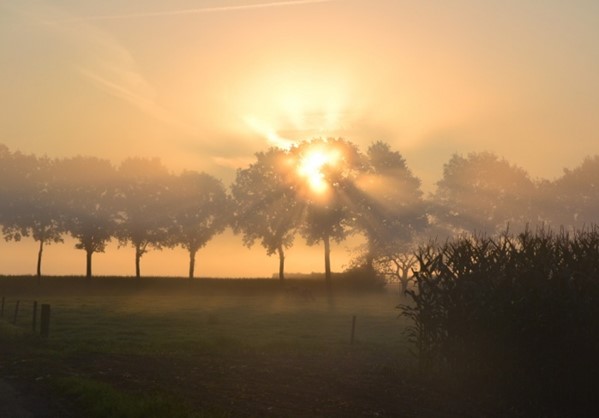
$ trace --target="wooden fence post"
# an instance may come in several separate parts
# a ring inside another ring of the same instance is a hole
[[[21,300],[17,300],[15,307],[14,315],[13,320],[13,324],[16,325],[18,316],[20,301]]]
[[[353,345],[354,341],[355,330],[356,322],[356,318],[355,314],[352,318],[352,324],[351,333],[350,344]]]
[[[33,309],[32,326],[32,330],[34,333],[36,329],[37,313],[37,309],[38,303],[39,302],[35,301],[33,303]]]
[[[49,334],[50,314],[50,305],[48,304],[42,304],[41,306],[40,325],[40,333],[43,338],[48,338]]]
[[[3,319],[4,315],[5,298],[5,297],[3,295],[1,304],[0,317],[2,317]]]

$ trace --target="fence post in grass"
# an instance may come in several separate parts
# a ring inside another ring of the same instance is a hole
[[[17,300],[15,307],[14,315],[13,320],[13,324],[16,325],[17,321],[18,314],[19,310],[20,300]]]
[[[4,315],[5,298],[5,297],[3,295],[1,304],[0,317],[2,317],[3,319]]]
[[[42,304],[41,306],[40,321],[40,333],[43,338],[48,338],[49,334],[50,314],[50,305],[48,304]]]
[[[351,331],[350,344],[353,345],[354,341],[355,331],[356,321],[356,317],[357,316],[353,315],[352,320],[352,326]]]
[[[39,302],[35,301],[33,303],[33,307],[32,326],[32,330],[34,333],[36,329],[37,313],[37,309],[38,303]]]

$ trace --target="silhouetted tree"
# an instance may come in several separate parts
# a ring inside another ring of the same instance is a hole
[[[493,233],[503,231],[509,225],[510,229],[522,229],[531,219],[531,203],[535,185],[523,169],[515,166],[491,153],[472,153],[465,157],[455,154],[444,167],[443,177],[437,184],[437,189],[433,199],[434,208],[433,214],[439,221],[448,223],[459,230],[482,233]]]
[[[362,171],[356,182],[356,187],[351,192],[351,197],[354,204],[354,217],[358,230],[364,233],[368,242],[368,247],[365,259],[366,266],[371,269],[375,258],[397,254],[395,247],[402,248],[411,241],[413,234],[423,229],[427,224],[427,216],[420,186],[420,180],[412,174],[400,153],[391,150],[389,145],[380,141],[372,144],[367,150],[367,165],[366,170]]]
[[[17,195],[13,197],[13,221],[12,238],[17,239],[21,236],[31,236],[38,244],[36,275],[40,279],[43,251],[46,244],[63,242],[62,236],[65,231],[63,211],[57,195],[55,172],[55,162],[45,157],[37,158],[32,155],[18,155],[16,160],[22,177]]]
[[[151,160],[136,158],[131,158],[122,162],[118,170],[118,179],[115,203],[116,207],[116,227],[115,234],[121,245],[131,244],[135,250],[135,273],[137,279],[141,276],[140,265],[141,257],[152,248],[160,249],[167,244],[169,223],[168,192],[169,172],[157,158]]]
[[[76,157],[58,161],[56,168],[58,194],[62,202],[65,218],[65,227],[78,242],[75,247],[84,250],[86,254],[86,278],[92,278],[92,255],[97,252],[104,252],[106,246],[115,232],[115,209],[114,205],[116,176],[116,172],[108,161],[92,157]]]
[[[15,206],[15,201],[19,193],[19,185],[23,183],[23,175],[18,165],[16,156],[4,145],[0,143],[0,224],[2,227],[2,234],[5,240],[20,240],[21,236],[20,231],[15,228],[15,216],[17,209]]]
[[[195,258],[197,251],[206,245],[214,235],[221,233],[229,222],[230,204],[226,191],[221,181],[207,174],[187,171],[174,178],[171,183],[169,195],[171,200],[169,212],[171,218],[169,227],[170,245],[175,246],[179,245],[187,250],[189,254],[189,278],[193,279],[195,268]]]
[[[415,248],[407,242],[402,245],[400,244],[393,246],[386,250],[380,252],[380,255],[373,259],[373,266],[374,270],[382,274],[389,281],[397,281],[400,285],[400,294],[405,294],[410,280],[412,276],[412,269],[417,266],[417,259],[414,252]]]
[[[284,150],[272,148],[266,152],[256,154],[256,162],[252,164],[246,169],[238,170],[235,181],[231,186],[234,208],[234,214],[232,218],[232,226],[236,233],[243,232],[243,243],[250,248],[258,239],[269,255],[277,253],[279,258],[279,279],[284,280],[285,250],[293,244],[294,233],[301,215],[301,206],[296,197],[295,192],[290,181],[290,168],[287,154]]]
[[[325,278],[329,286],[331,282],[330,249],[331,241],[339,242],[346,238],[351,231],[353,203],[348,192],[354,188],[358,172],[364,169],[364,159],[355,145],[342,139],[317,139],[303,142],[290,149],[291,165],[301,169],[314,155],[329,154],[323,161],[319,168],[320,177],[318,181],[321,185],[321,190],[315,190],[311,181],[296,175],[296,182],[295,186],[296,194],[305,208],[303,220],[300,231],[309,246],[321,242],[324,246]]]
[[[585,158],[579,166],[573,169],[564,169],[563,175],[554,181],[545,183],[544,188],[546,203],[541,207],[552,224],[566,227],[579,229],[597,223],[599,219],[599,156]]]

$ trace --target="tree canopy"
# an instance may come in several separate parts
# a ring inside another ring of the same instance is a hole
[[[562,225],[571,228],[581,228],[596,223],[599,212],[599,156],[586,158],[579,166],[572,169],[565,169],[562,176],[547,185],[547,193],[554,197],[555,205],[547,205],[549,221],[557,225]]]
[[[170,246],[180,246],[189,252],[189,278],[193,278],[195,273],[195,258],[198,251],[203,247],[217,234],[222,232],[229,223],[229,212],[230,208],[229,201],[225,188],[221,181],[210,175],[203,173],[187,171],[173,178],[169,185],[169,197],[170,203],[168,207],[169,219],[168,233]]]
[[[278,254],[280,279],[285,278],[285,259],[298,234],[310,245],[322,244],[324,248],[324,270],[328,283],[331,277],[331,242],[341,242],[354,233],[366,238],[366,266],[382,266],[403,280],[411,261],[403,255],[427,237],[441,237],[465,231],[493,234],[509,228],[513,231],[541,221],[554,227],[581,228],[595,223],[599,205],[599,157],[590,157],[555,180],[532,180],[526,171],[491,153],[486,152],[452,156],[445,166],[435,192],[424,197],[419,179],[412,172],[402,154],[381,141],[372,143],[364,153],[353,143],[340,137],[299,142],[288,149],[273,148],[257,153],[254,162],[238,171],[229,189],[218,179],[206,173],[194,171],[171,174],[158,159],[128,158],[116,168],[107,160],[84,156],[56,159],[14,152],[0,143],[0,223],[4,240],[17,241],[27,236],[38,243],[37,275],[41,276],[42,253],[46,244],[61,242],[67,233],[76,240],[76,247],[86,253],[86,276],[92,277],[92,254],[103,251],[112,239],[118,240],[120,246],[132,246],[135,252],[135,274],[141,276],[141,257],[151,249],[180,246],[189,253],[189,276],[194,278],[196,253],[228,226],[241,235],[243,244],[249,247],[259,242],[268,255]]]
[[[122,162],[118,170],[115,198],[115,209],[116,217],[115,234],[121,245],[131,244],[135,251],[135,274],[138,279],[141,274],[140,260],[151,248],[159,249],[168,244],[168,234],[169,222],[168,209],[169,201],[168,197],[170,174],[164,165],[157,159],[150,160],[137,158],[130,158]]]
[[[76,157],[58,161],[56,167],[57,196],[59,197],[65,216],[65,227],[72,237],[77,240],[76,248],[86,251],[86,277],[91,278],[92,274],[92,254],[99,252],[104,252],[107,244],[115,234],[116,218],[114,201],[116,181],[116,172],[111,164],[107,161],[92,157]]]
[[[374,257],[390,252],[394,252],[396,247],[402,248],[411,241],[413,234],[423,229],[427,224],[427,218],[419,180],[409,169],[404,158],[399,152],[391,150],[390,146],[381,141],[371,144],[367,151],[367,168],[358,179],[352,194],[356,207],[354,215],[358,228],[366,237],[368,241],[368,247],[366,257],[366,264],[371,268]]]
[[[355,187],[355,183],[360,172],[365,170],[365,164],[363,156],[354,144],[343,139],[325,139],[301,142],[289,151],[292,166],[296,167],[297,173],[294,186],[301,203],[304,207],[304,218],[299,230],[309,246],[322,242],[324,247],[325,277],[328,284],[331,279],[330,248],[331,240],[339,242],[345,239],[352,231],[354,203],[351,198],[351,192]]]
[[[444,222],[448,223],[459,230],[482,233],[495,233],[508,227],[520,229],[531,220],[531,203],[535,188],[535,184],[529,177],[526,171],[491,153],[470,153],[466,156],[454,155],[444,167],[443,177],[437,184],[437,189],[433,200],[436,207],[435,214]]]
[[[256,161],[246,168],[238,170],[235,181],[231,186],[231,191],[234,207],[232,221],[233,230],[237,233],[242,233],[243,243],[250,248],[258,240],[265,249],[268,255],[277,253],[279,258],[279,279],[284,280],[285,249],[292,246],[296,229],[300,224],[302,213],[302,206],[296,198],[296,192],[290,179],[289,166],[289,157],[285,151],[277,148],[272,148],[265,152],[256,154]]]

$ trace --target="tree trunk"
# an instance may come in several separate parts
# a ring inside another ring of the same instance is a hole
[[[93,250],[86,250],[86,277],[87,279],[91,279],[92,275],[92,260]]]
[[[323,239],[324,243],[325,268],[325,280],[327,284],[329,288],[331,284],[331,277],[330,254],[330,239],[329,235],[325,235]]]
[[[278,250],[279,260],[279,278],[282,282],[284,279],[284,273],[285,257],[284,250],[282,246],[279,246]]]
[[[371,237],[368,241],[368,248],[365,261],[365,266],[368,271],[374,271],[374,252],[375,254],[374,246],[372,243],[372,239]]]
[[[408,270],[406,267],[402,272],[402,276],[400,280],[401,284],[401,294],[404,295],[406,294],[408,283]]]
[[[195,264],[195,258],[197,251],[198,250],[189,250],[189,279],[193,279],[194,278]]]
[[[143,254],[143,252],[140,245],[136,243],[135,250],[135,269],[136,279],[140,279],[141,275],[140,268],[140,261]]]
[[[38,283],[41,277],[41,265],[43,250],[44,244],[44,240],[40,240],[39,245],[38,255],[37,260],[37,268],[36,272],[38,280]]]
[[[374,272],[374,258],[371,252],[366,255],[365,266],[365,268],[367,272]]]

